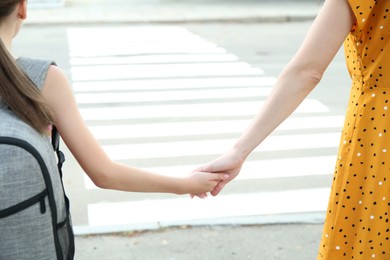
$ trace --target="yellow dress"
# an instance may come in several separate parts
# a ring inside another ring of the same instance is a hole
[[[377,259],[390,259],[390,112],[390,0],[348,0],[356,18],[356,24],[344,43],[345,52],[348,69],[352,79],[352,87],[335,170],[322,238],[319,246],[318,259],[336,260],[341,259],[358,259],[362,260]]]

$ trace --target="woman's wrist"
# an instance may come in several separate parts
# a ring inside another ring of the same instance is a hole
[[[241,163],[239,164],[243,164],[246,159],[248,156],[250,152],[246,152],[248,151],[243,147],[238,144],[235,144],[232,148],[228,153],[230,158],[232,158],[232,160]]]
[[[246,159],[250,153],[251,151],[243,145],[242,144],[238,142],[232,148],[230,152],[231,156],[240,162],[243,163]]]

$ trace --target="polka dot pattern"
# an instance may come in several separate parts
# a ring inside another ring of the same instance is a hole
[[[380,0],[348,0],[356,18],[356,22],[344,43],[347,66],[352,79],[352,86],[336,164],[324,228],[317,259],[337,260],[342,259],[390,259],[390,153],[390,115],[389,111],[390,97],[390,1]]]

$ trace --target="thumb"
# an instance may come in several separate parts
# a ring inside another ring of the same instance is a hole
[[[209,164],[206,164],[199,166],[192,171],[194,172],[212,172],[211,169],[211,168]]]

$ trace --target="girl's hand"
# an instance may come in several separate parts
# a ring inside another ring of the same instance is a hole
[[[189,191],[185,193],[196,194],[205,194],[210,191],[214,190],[217,184],[228,179],[230,175],[223,173],[218,173],[202,172],[196,171],[198,172],[192,172],[188,177],[189,185],[188,183]]]
[[[229,176],[218,182],[214,189],[210,193],[214,196],[218,195],[225,185],[236,177],[239,173],[241,169],[243,163],[245,159],[240,157],[237,152],[231,150],[222,156],[211,162],[207,164],[203,165],[199,167],[194,170],[196,172],[210,172],[218,174],[223,174]],[[208,197],[206,193],[192,193],[192,197],[196,196],[200,198]]]

